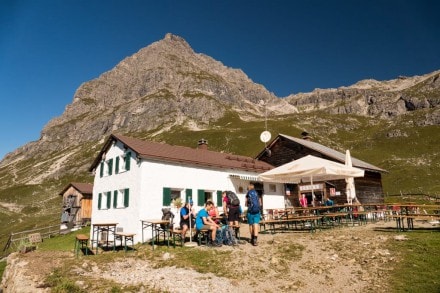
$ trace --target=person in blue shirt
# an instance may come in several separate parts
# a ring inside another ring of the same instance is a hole
[[[325,206],[333,206],[334,204],[333,200],[332,200],[329,198],[327,198],[325,202]]]
[[[199,231],[203,229],[206,229],[211,231],[211,237],[213,246],[220,246],[222,245],[215,242],[217,229],[221,227],[213,221],[209,216],[208,211],[214,208],[214,203],[211,201],[207,201],[204,208],[200,210],[197,214],[196,219],[196,229]]]
[[[190,201],[185,203],[184,207],[181,208],[180,213],[180,227],[182,231],[182,239],[185,240],[187,230],[188,230],[190,225],[190,221],[193,221],[195,217],[195,213],[192,207],[194,202]]]

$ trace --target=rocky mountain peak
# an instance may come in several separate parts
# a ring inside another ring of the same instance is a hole
[[[261,85],[253,82],[242,70],[230,68],[204,54],[196,53],[182,37],[167,33],[163,39],[153,43],[121,61],[112,69],[102,74],[97,78],[83,83],[75,92],[72,103],[67,105],[63,114],[51,120],[42,130],[40,139],[32,144],[29,156],[33,151],[38,152],[45,150],[57,150],[89,141],[97,141],[115,131],[130,132],[148,131],[169,128],[177,125],[191,128],[202,129],[208,127],[210,122],[218,120],[229,111],[236,112],[244,119],[263,119],[265,106],[272,115],[277,115],[295,112],[295,107],[278,98]]]

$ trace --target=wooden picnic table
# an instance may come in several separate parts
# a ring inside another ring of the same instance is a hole
[[[296,216],[292,215],[285,219],[269,219],[260,221],[260,226],[263,226],[264,231],[268,230],[273,232],[274,233],[276,229],[275,225],[279,224],[280,225],[286,225],[288,230],[290,228],[290,224],[294,224],[296,229],[297,227],[297,223],[303,223],[305,228],[305,223],[309,223],[310,225],[310,232],[315,232],[316,228],[316,225],[317,221],[321,220],[323,216],[315,215],[300,215]],[[266,225],[268,225],[270,229],[266,229]]]
[[[109,247],[109,243],[112,242],[113,244],[113,250],[115,250],[115,237],[116,227],[118,223],[92,223],[92,236],[91,245],[93,250],[93,245],[96,244],[96,254],[98,254],[98,248],[100,240],[99,241],[99,236],[103,234],[103,232],[107,232],[106,237],[107,238],[103,241],[101,238],[102,244],[106,243],[106,247]],[[110,241],[109,238],[110,235],[114,236],[113,237],[113,241]]]
[[[141,220],[142,230],[142,243],[144,243],[144,230],[148,229],[149,227],[151,230],[152,236],[151,238],[153,250],[154,250],[154,239],[157,238],[157,243],[159,240],[160,233],[164,235],[164,241],[167,240],[167,245],[169,248],[170,234],[170,224],[169,220],[155,219],[148,219],[146,220]]]

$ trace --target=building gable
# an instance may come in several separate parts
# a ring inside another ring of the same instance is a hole
[[[345,154],[315,142],[300,138],[279,134],[269,145],[269,146],[257,155],[256,159],[264,161],[274,166],[280,166],[294,160],[299,159],[307,155],[311,155],[345,164]],[[374,172],[385,173],[385,170],[356,158],[352,157],[352,161],[353,167],[357,167],[369,171]]]

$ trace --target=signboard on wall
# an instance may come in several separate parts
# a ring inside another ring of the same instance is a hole
[[[299,190],[301,191],[318,190],[322,190],[323,188],[323,184],[314,184],[312,185],[303,185],[299,186]]]

